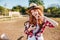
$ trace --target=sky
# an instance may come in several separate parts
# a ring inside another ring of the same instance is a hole
[[[44,4],[44,5],[46,8],[50,6],[52,4],[56,4],[60,5],[60,0],[43,0]]]
[[[3,6],[10,9],[14,6],[19,5],[23,6],[28,7],[28,3],[29,4],[28,0],[0,0],[0,6]],[[44,5],[46,8],[51,4],[59,4],[60,6],[60,0],[43,0],[44,4]]]

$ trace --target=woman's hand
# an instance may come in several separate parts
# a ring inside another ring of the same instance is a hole
[[[28,30],[28,31],[35,30],[37,28],[35,26],[31,25],[29,29]]]
[[[31,27],[27,30],[30,31],[34,29]]]

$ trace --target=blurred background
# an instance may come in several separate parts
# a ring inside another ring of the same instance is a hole
[[[44,8],[44,15],[58,22],[59,24],[59,26],[54,28],[52,28],[46,27],[46,28],[43,34],[44,34],[44,39],[47,40],[60,40],[60,0],[0,0],[0,37],[2,33],[3,35],[3,33],[7,34],[8,38],[11,40],[18,40],[18,38],[22,37],[20,36],[25,36],[20,40],[27,40],[26,37],[26,35],[24,33],[24,22],[27,21],[28,17],[27,13],[26,12],[27,7],[28,8],[31,3],[35,3],[39,5],[42,5]]]
[[[9,14],[9,12],[14,12],[12,11],[17,12],[18,12],[23,15],[27,14],[26,13],[25,10],[26,12],[27,6],[28,8],[30,3],[35,3],[39,5],[42,5],[44,8],[44,14],[47,16],[56,17],[60,17],[60,0],[0,0],[0,15],[3,15],[8,16]]]

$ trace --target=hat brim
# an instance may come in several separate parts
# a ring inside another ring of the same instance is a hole
[[[43,11],[43,7],[41,6],[34,6],[27,8],[26,13],[30,14],[28,13],[33,9],[38,9],[42,11]]]

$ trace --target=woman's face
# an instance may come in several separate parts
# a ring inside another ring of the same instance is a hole
[[[34,9],[35,10],[31,10],[31,13],[37,20],[40,16],[38,10]]]

